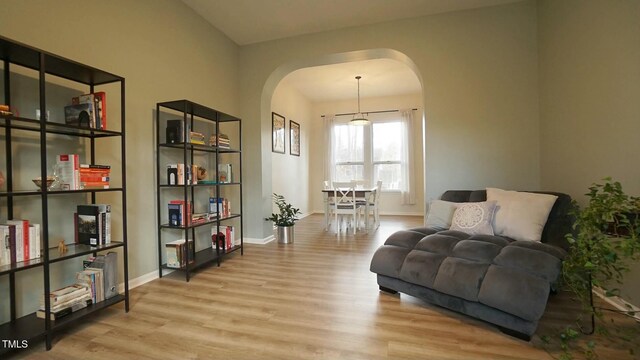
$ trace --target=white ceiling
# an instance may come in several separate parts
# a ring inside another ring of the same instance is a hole
[[[504,4],[522,0],[181,0],[239,45],[244,45],[300,35],[420,16]],[[361,75],[360,92],[362,98],[408,94],[422,91],[416,75],[405,65],[395,60],[369,60],[301,69],[288,75],[282,80],[299,91],[312,102],[330,101],[354,99],[358,96],[355,75]]]
[[[285,77],[282,82],[296,89],[312,102],[334,101],[341,100],[356,99],[358,90],[356,76],[360,74],[360,98],[390,96],[421,92],[420,82],[414,72],[407,66],[399,61],[387,59],[378,59],[306,68],[295,71]]]

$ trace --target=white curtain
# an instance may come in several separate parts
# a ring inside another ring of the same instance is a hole
[[[327,182],[328,180],[330,185],[334,180],[335,163],[334,150],[334,141],[333,130],[335,119],[335,115],[325,115],[324,120],[324,136],[325,152],[324,177]]]
[[[413,129],[413,110],[409,109],[407,110],[402,110],[401,115],[403,143],[402,149],[401,168],[405,181],[402,185],[401,191],[402,205],[412,205],[416,203],[415,196],[414,163]]]

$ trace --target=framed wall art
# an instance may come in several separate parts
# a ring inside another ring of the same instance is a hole
[[[290,120],[290,153],[291,155],[300,156],[300,125],[296,122],[292,120]]]
[[[280,153],[285,154],[285,117],[274,112],[272,112],[272,152]]]

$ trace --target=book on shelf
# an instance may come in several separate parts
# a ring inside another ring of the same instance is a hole
[[[36,259],[41,258],[42,252],[41,228],[40,224],[33,223],[29,225],[29,238],[30,246],[29,244],[30,254],[30,259]]]
[[[80,184],[80,188],[84,189],[91,188],[105,189],[109,188],[110,182],[110,165],[81,164],[79,170]]]
[[[16,250],[15,252],[16,244],[16,225],[0,224],[0,265],[9,265],[16,262]]]
[[[79,155],[75,154],[61,154],[56,157],[56,162],[59,173],[59,178],[61,185],[61,190],[78,190],[80,187],[80,172]]]
[[[15,219],[13,220],[8,220],[6,223],[9,225],[15,225],[15,246],[16,262],[30,261],[30,241],[29,220],[23,220]]]
[[[97,303],[104,300],[104,286],[103,269],[97,268],[87,268],[83,270],[76,273],[76,283],[80,285],[85,286],[90,289],[90,297],[93,303]]]
[[[193,207],[192,203],[190,201],[178,200],[171,200],[168,205],[168,209],[169,223],[170,226],[185,226],[191,223],[192,219]]]
[[[70,125],[86,128],[95,128],[96,121],[95,116],[95,106],[91,103],[80,103],[69,105],[64,107],[65,119],[65,124]]]
[[[212,146],[216,146],[220,148],[230,149],[230,141],[229,137],[225,134],[214,134],[210,136],[209,141],[209,145]]]
[[[218,181],[221,183],[229,183],[233,182],[232,165],[233,164],[218,164]]]
[[[65,117],[67,124],[77,125],[83,127],[89,127],[95,129],[106,130],[106,96],[105,92],[96,92],[94,93],[80,95],[72,98],[72,105],[65,107],[65,116],[69,110],[70,115],[74,114],[71,109],[75,109],[75,111],[80,111],[78,117],[82,117],[85,118],[76,120],[74,116]],[[84,120],[88,117],[88,126],[85,126]],[[82,113],[86,111],[86,115]]]
[[[76,214],[77,231],[76,229],[78,243],[92,246],[105,245],[111,243],[111,206],[107,204],[90,204],[88,205],[78,205]]]
[[[184,268],[187,263],[187,257],[189,257],[189,263],[193,263],[195,260],[193,257],[194,243],[190,238],[188,242],[189,247],[188,251],[187,248],[185,239],[180,239],[165,243],[165,250],[167,259],[166,266],[170,268]],[[191,255],[188,255],[190,251]]]
[[[185,166],[185,164],[179,163],[175,164],[167,164],[167,180],[169,185],[175,185],[196,184],[198,180],[192,180],[196,177],[192,176],[198,172],[192,172],[193,166]]]
[[[109,299],[117,295],[118,295],[118,280],[117,253],[114,252],[110,252],[104,255],[99,255],[83,261],[83,269],[102,269],[103,273],[103,284],[104,298]]]
[[[75,302],[71,304],[67,307],[60,310],[54,312],[50,312],[50,319],[53,321],[57,320],[73,313],[77,311],[87,307],[92,304],[92,300],[80,300]],[[46,314],[44,309],[39,309],[36,313],[37,318],[45,319]]]
[[[90,293],[89,289],[86,286],[78,284],[73,284],[50,292],[49,295],[50,307],[58,306],[61,304],[67,303],[71,300],[76,300],[82,296]],[[40,300],[40,305],[42,309],[45,305],[44,296]]]
[[[204,145],[205,143],[205,135],[199,132],[191,131],[190,132],[190,143],[200,145]]]
[[[231,205],[229,200],[225,198],[215,197],[209,197],[209,213],[215,215],[213,216],[219,215],[220,218],[225,218],[231,216]]]
[[[96,113],[100,122],[99,128],[103,130],[107,130],[107,121],[106,98],[106,93],[101,91],[101,92],[94,92],[95,101],[96,107],[97,105]]]

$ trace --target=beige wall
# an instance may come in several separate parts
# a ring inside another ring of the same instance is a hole
[[[154,110],[157,102],[185,98],[239,116],[238,47],[180,1],[152,0],[75,1],[71,0],[47,1],[3,1],[0,13],[0,35],[122,76],[126,79],[127,151],[127,168],[128,232],[130,255],[130,278],[134,279],[157,269],[156,199],[155,180]],[[19,313],[33,312],[42,291],[40,285],[33,288],[23,286],[29,281],[20,281],[20,287],[26,303],[19,305]],[[42,281],[41,275],[24,275],[38,284]],[[0,278],[0,292],[4,294],[7,276]],[[7,311],[1,311],[0,323],[6,319]],[[6,298],[3,294],[2,306],[4,310]]]
[[[312,127],[310,125],[312,106],[311,102],[287,83],[286,79],[278,84],[273,96],[271,110],[285,117],[286,126],[285,147],[285,154],[271,152],[272,160],[272,192],[285,196],[286,200],[305,214],[310,213],[309,188],[310,160],[310,154],[318,150],[311,147],[310,136]],[[290,155],[290,120],[297,122],[300,126],[301,133],[300,156]],[[278,209],[274,205],[274,210]]]
[[[640,131],[640,2],[635,0],[626,1],[568,0],[558,1],[539,1],[540,103],[541,162],[542,187],[546,189],[567,192],[582,203],[586,200],[583,195],[591,184],[609,176],[621,182],[625,190],[631,195],[640,196],[640,169],[637,160],[640,149],[638,138]],[[634,264],[634,270],[623,287],[623,294],[636,304],[640,303],[640,265]]]
[[[422,93],[406,95],[382,97],[366,98],[361,99],[362,110],[372,111],[394,109],[419,109],[414,112],[413,142],[414,146],[414,164],[413,162],[416,200],[416,205],[402,205],[400,193],[396,192],[383,192],[380,199],[380,214],[393,214],[424,215],[424,182],[423,139],[422,134],[423,122]],[[310,167],[310,195],[313,212],[324,212],[324,202],[320,190],[325,179],[324,170],[324,165],[326,161],[325,132],[322,115],[331,114],[350,113],[355,111],[356,101],[355,100],[342,101],[322,102],[314,104],[314,114],[311,128],[314,135],[311,139],[311,146],[312,150],[310,154],[311,163],[316,165]]]
[[[379,57],[393,56],[414,68],[423,85],[423,101],[426,119],[426,198],[435,198],[448,189],[474,189],[493,186],[515,189],[537,189],[540,185],[538,102],[538,75],[536,7],[534,2],[527,1],[508,5],[437,15],[295,37],[242,47],[240,54],[241,115],[249,124],[244,135],[249,144],[244,151],[247,180],[247,197],[262,205],[248,209],[247,228],[248,236],[260,238],[270,235],[271,230],[261,219],[271,211],[270,102],[275,85],[288,73],[302,67]]]

